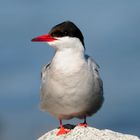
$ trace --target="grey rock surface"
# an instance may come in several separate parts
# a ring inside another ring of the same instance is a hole
[[[94,128],[90,127],[86,127],[85,129],[85,127],[77,126],[68,133],[63,135],[57,136],[56,135],[57,131],[58,133],[58,129],[54,129],[54,130],[48,132],[39,138],[38,140],[140,140],[137,136],[130,135],[128,134],[124,134],[120,133],[105,129],[106,130],[101,130]]]

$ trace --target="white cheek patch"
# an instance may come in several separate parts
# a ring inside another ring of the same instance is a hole
[[[74,37],[70,37],[66,36],[67,37],[54,37],[58,40],[55,40],[47,43],[49,44],[49,45],[56,49],[72,48],[74,47],[74,48],[79,46],[79,43],[81,47],[81,45],[80,40],[78,38]]]
[[[47,43],[51,46],[55,48],[59,48],[59,47],[64,45],[64,44],[68,42],[69,38],[70,37],[60,37],[62,38],[58,37],[54,37],[58,40],[56,40],[48,42]]]

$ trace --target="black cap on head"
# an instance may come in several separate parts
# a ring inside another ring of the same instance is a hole
[[[84,38],[81,32],[77,26],[73,23],[70,21],[67,21],[63,22],[53,27],[49,33],[52,37],[65,37],[63,36],[75,37],[79,38],[83,45],[84,47]]]

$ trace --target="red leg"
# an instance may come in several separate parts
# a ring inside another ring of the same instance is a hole
[[[69,129],[65,129],[63,126],[61,118],[59,121],[60,121],[60,128],[58,132],[57,133],[57,137],[59,135],[66,134],[71,131]]]
[[[84,116],[84,122],[79,124],[78,126],[82,126],[87,127],[88,125],[86,121],[86,116]]]

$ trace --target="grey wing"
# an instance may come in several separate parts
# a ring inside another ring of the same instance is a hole
[[[41,101],[43,99],[45,95],[44,90],[45,86],[46,86],[45,82],[46,82],[47,75],[50,65],[50,63],[46,65],[42,68],[41,75],[41,96],[40,94]]]
[[[90,56],[86,55],[86,60],[87,58],[88,63],[91,67],[93,71],[94,75],[95,76],[96,76],[98,83],[99,81],[100,92],[103,96],[103,83],[101,78],[99,74],[99,69],[100,67],[99,66],[94,59],[93,60]]]
[[[94,81],[94,94],[93,98],[95,99],[93,99],[94,103],[93,101],[94,104],[91,108],[89,112],[89,115],[93,115],[92,114],[97,112],[101,107],[103,103],[104,99],[103,94],[103,83],[100,77],[99,72],[99,66],[91,57],[87,56],[86,58],[87,58],[88,65],[90,69],[92,72],[93,77]]]

